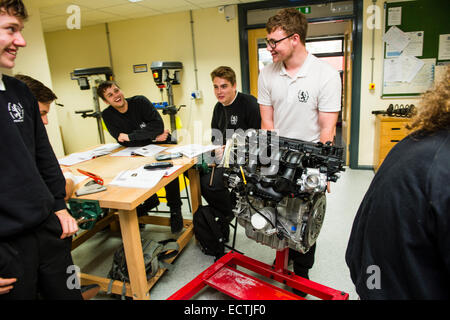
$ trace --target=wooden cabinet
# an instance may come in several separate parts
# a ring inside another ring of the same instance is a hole
[[[410,122],[409,118],[394,117],[390,117],[381,115],[376,115],[375,133],[374,156],[374,170],[377,171],[379,167],[393,146],[409,134],[409,132],[405,126]]]

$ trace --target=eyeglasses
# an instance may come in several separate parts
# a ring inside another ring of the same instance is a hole
[[[289,38],[294,35],[294,33],[290,35],[278,40],[268,39],[266,37],[265,41],[266,45],[268,45],[273,49],[275,49],[278,42],[282,42],[281,41],[286,39]]]

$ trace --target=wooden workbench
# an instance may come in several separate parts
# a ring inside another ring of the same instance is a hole
[[[168,226],[170,225],[170,219],[165,217],[156,217],[148,216],[137,218],[136,207],[170,182],[187,171],[190,185],[192,212],[196,211],[201,201],[201,195],[198,171],[192,168],[197,160],[184,157],[173,160],[174,165],[183,165],[180,169],[168,177],[164,177],[155,187],[148,189],[130,188],[108,185],[120,171],[135,169],[145,164],[154,162],[154,158],[144,157],[116,157],[108,155],[70,166],[71,170],[75,173],[79,169],[94,173],[103,178],[107,190],[98,193],[77,197],[73,194],[72,199],[97,200],[101,208],[108,208],[111,213],[96,223],[93,229],[83,232],[73,239],[72,250],[80,245],[106,226],[119,221],[120,229],[129,273],[130,283],[126,285],[126,295],[140,300],[150,299],[149,291],[166,269],[160,269],[154,277],[147,281],[142,250],[141,238],[138,223],[147,223]],[[177,240],[180,247],[179,253],[184,248],[193,235],[193,227],[192,220],[184,219],[184,230]],[[81,281],[83,285],[96,283],[100,285],[102,291],[107,291],[110,279],[83,273],[81,273]],[[114,280],[111,293],[122,294],[123,282]],[[86,183],[85,179],[77,188]],[[173,257],[169,262],[177,257]]]

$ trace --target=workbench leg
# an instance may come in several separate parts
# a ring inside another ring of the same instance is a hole
[[[138,220],[136,211],[135,209],[130,211],[119,210],[119,216],[120,226],[126,259],[133,299],[144,300],[149,300],[150,298],[149,290],[146,275],[140,234],[138,224]]]
[[[120,230],[120,225],[118,221],[117,220],[113,220],[110,224],[110,228],[111,232],[119,232]],[[110,215],[114,215],[117,214],[116,210],[110,209],[108,214]]]
[[[200,205],[202,204],[201,195],[200,179],[198,170],[192,168],[188,170],[188,175],[190,182],[191,201],[192,209],[192,213],[195,213]]]

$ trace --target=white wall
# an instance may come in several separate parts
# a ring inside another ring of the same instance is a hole
[[[24,2],[29,13],[29,17],[25,24],[23,35],[27,43],[27,47],[19,49],[15,67],[8,74],[12,75],[20,73],[30,76],[40,81],[50,88],[52,88],[52,81],[47,57],[46,46],[44,40],[39,11],[33,4],[32,0],[25,0]],[[46,127],[49,138],[56,156],[60,157],[64,155],[62,140],[61,138],[57,113],[56,106],[52,103],[48,117],[49,123]]]

